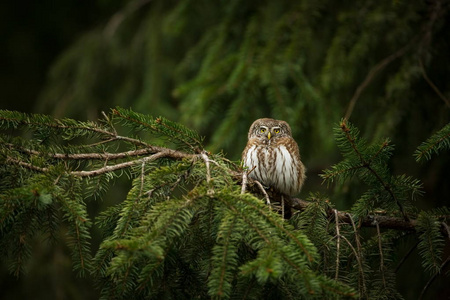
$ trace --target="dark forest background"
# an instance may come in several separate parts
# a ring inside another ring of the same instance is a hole
[[[349,208],[359,187],[351,184],[337,190],[322,184],[318,174],[341,158],[333,138],[333,128],[343,116],[349,118],[370,142],[389,137],[396,148],[391,167],[394,174],[408,174],[421,180],[425,194],[416,203],[423,209],[447,205],[450,197],[450,158],[447,152],[426,163],[416,163],[413,154],[418,145],[450,121],[450,2],[443,0],[417,1],[288,1],[175,1],[171,0],[109,1],[65,1],[32,2],[4,1],[0,4],[0,109],[49,114],[59,118],[68,117],[83,120],[94,119],[117,105],[154,116],[160,115],[196,130],[205,138],[207,149],[214,152],[223,151],[230,160],[238,160],[245,145],[249,126],[256,118],[269,117],[286,120],[291,126],[308,170],[308,179],[300,197],[316,191],[329,194],[339,210]],[[37,247],[26,275],[17,279],[9,274],[6,266],[0,266],[0,299],[94,299],[99,296],[88,279],[74,278],[65,246]],[[428,279],[421,274],[414,277],[416,268],[422,268],[416,252],[416,262],[399,271],[404,274],[398,277],[399,289],[407,299],[413,299]],[[93,215],[109,202],[116,202],[124,196],[130,183],[119,181],[103,201],[89,205]],[[445,282],[437,282],[435,290],[436,295],[450,295],[444,289]]]

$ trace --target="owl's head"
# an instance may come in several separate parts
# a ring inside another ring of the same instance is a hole
[[[285,122],[285,121],[268,118],[264,118],[255,120],[250,128],[248,135],[248,139],[255,138],[266,140],[271,140],[276,139],[280,137],[292,137],[291,129],[288,123]]]

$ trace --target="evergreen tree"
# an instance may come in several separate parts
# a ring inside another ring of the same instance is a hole
[[[426,299],[449,291],[438,291],[448,269],[449,148],[449,0],[409,1],[91,1],[84,16],[94,25],[58,56],[49,72],[45,88],[35,106],[31,98],[28,110],[44,114],[26,115],[18,112],[2,111],[0,153],[1,234],[4,263],[0,264],[0,298],[60,298],[97,299],[100,292],[105,297],[238,297],[248,291],[248,298],[348,297]],[[289,220],[280,221],[278,195],[245,181],[238,162],[250,125],[258,117],[273,117],[290,123],[308,171],[308,178],[301,195],[285,203],[293,210]],[[27,93],[32,76],[30,67],[17,71],[12,60],[2,83]],[[24,31],[7,33],[3,51],[20,57]],[[48,38],[45,25],[66,40],[75,25],[54,26],[54,21],[41,24],[39,34],[30,36]],[[65,2],[52,20],[63,20],[64,12],[75,4],[80,14],[78,1]],[[23,111],[19,100],[2,91],[0,98]],[[133,111],[119,108],[103,116],[112,106],[131,107]],[[11,74],[20,79],[20,84],[10,84]],[[301,266],[305,273],[297,274],[293,270]],[[20,15],[20,25],[30,20]],[[95,280],[98,288],[93,293],[92,282]]]
[[[96,280],[102,299],[187,299],[198,298],[273,299],[328,298],[403,299],[396,287],[396,270],[405,259],[395,255],[400,243],[411,236],[415,239],[425,272],[430,273],[430,282],[442,274],[450,259],[443,246],[449,239],[450,208],[444,207],[423,211],[414,205],[414,197],[421,194],[421,181],[405,175],[393,175],[387,166],[394,150],[388,139],[373,144],[360,137],[359,131],[344,119],[335,130],[336,140],[344,160],[324,171],[322,176],[326,182],[344,183],[353,179],[361,181],[365,190],[347,212],[338,211],[324,195],[311,195],[306,201],[296,198],[288,199],[285,209],[292,210],[293,216],[286,221],[279,212],[279,195],[272,190],[267,191],[246,176],[247,171],[221,154],[207,152],[202,145],[202,139],[195,131],[161,117],[154,118],[118,107],[97,122],[82,122],[71,119],[57,119],[44,115],[31,115],[9,111],[0,111],[1,144],[1,230],[2,256],[13,274],[20,277],[33,253],[33,241],[65,242],[71,250],[71,262],[75,273]],[[92,217],[88,213],[87,204],[102,198],[114,179],[125,175],[133,181],[125,199]],[[450,138],[447,125],[417,149],[416,156],[430,158],[426,153],[439,152],[448,147]],[[97,250],[90,243],[93,226],[102,229],[103,238]],[[27,137],[19,137],[14,133],[21,130],[31,132]],[[120,134],[126,129],[133,134]],[[421,293],[427,293],[428,284]]]

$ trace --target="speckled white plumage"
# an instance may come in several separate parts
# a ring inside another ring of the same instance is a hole
[[[305,178],[305,168],[301,161],[297,143],[292,139],[290,127],[286,122],[272,119],[259,119],[254,122],[250,128],[248,144],[243,153],[242,158],[244,166],[248,168],[249,173],[249,177],[257,180],[267,187],[271,187],[280,192],[287,195],[294,195],[300,192],[302,186]]]

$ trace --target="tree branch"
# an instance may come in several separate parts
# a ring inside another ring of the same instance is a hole
[[[103,160],[108,161],[127,158],[135,156],[141,156],[145,155],[158,153],[166,150],[166,148],[148,145],[146,148],[117,153],[110,153],[106,152],[102,153],[77,153],[73,154],[67,153],[48,153],[44,154],[36,150],[29,149],[8,143],[4,145],[9,148],[25,154],[41,156],[46,156],[50,158],[65,160]]]
[[[400,230],[410,231],[414,231],[418,221],[410,219],[409,221],[403,220],[405,218],[380,215],[369,215],[360,221],[360,226],[365,227],[370,227],[377,228],[377,223],[380,228]],[[306,209],[310,202],[296,198],[291,198],[290,206],[294,209],[302,211]],[[337,211],[340,223],[343,223],[351,225],[352,223],[352,215],[346,212]],[[327,215],[330,219],[334,214],[333,209],[330,208],[327,212]]]
[[[187,158],[193,158],[199,155],[190,154],[162,147],[151,147],[149,148],[136,150],[119,153],[92,153],[70,154],[47,154],[52,158],[64,160],[89,160],[98,159],[108,161],[110,160],[153,153],[152,155],[143,158],[120,163],[112,165],[108,165],[98,169],[92,170],[72,171],[68,171],[69,174],[82,177],[92,177],[127,168],[140,164],[150,162],[162,158],[180,159]],[[31,170],[41,172],[48,172],[49,168],[35,166],[31,163],[25,162],[13,157],[7,156],[6,163],[12,163]],[[26,153],[30,154],[43,155],[43,154],[35,150],[25,149]]]
[[[381,215],[377,215],[369,215],[364,218],[359,220],[359,226],[362,227],[376,228],[377,226],[381,229],[390,229],[411,232],[415,232],[418,222],[414,219],[405,220],[404,218],[400,217]],[[257,195],[265,198],[268,196],[272,202],[277,202],[281,203],[281,194],[271,189],[265,190],[263,194],[255,181],[248,177],[247,190]],[[288,197],[284,195],[285,204],[288,210],[293,209],[299,211],[304,211],[313,202],[306,201],[299,198]],[[348,212],[338,211],[330,207],[326,212],[327,218],[332,219],[337,216],[340,224],[345,224],[352,225],[354,217],[350,214]],[[448,226],[441,225],[441,232],[445,238],[449,238],[449,234],[447,230]],[[442,216],[442,219],[450,219],[450,216]],[[237,175],[235,179],[239,180]],[[241,175],[239,178],[242,179]]]
[[[34,121],[21,119],[22,118],[10,118],[1,116],[0,121],[13,122],[19,125],[27,125],[30,127],[40,126],[44,126],[49,128],[65,130],[83,130],[93,132],[108,138],[107,142],[117,141],[123,141],[139,146],[148,147],[152,147],[152,146],[138,139],[122,136],[118,135],[117,132],[111,132],[105,129],[96,126],[74,125],[68,125],[62,124],[59,120],[55,119],[51,122],[45,122],[39,123]]]
[[[168,158],[176,160],[183,159],[192,159],[196,158],[204,160],[209,169],[209,162],[216,163],[209,159],[205,151],[200,154],[191,154],[167,148],[148,145],[142,142],[148,147],[144,148],[117,153],[77,153],[73,154],[59,153],[51,153],[45,154],[38,151],[11,144],[3,144],[8,148],[15,150],[24,154],[41,156],[63,161],[72,160],[102,160],[106,162],[121,159],[140,156],[146,156],[142,158],[130,160],[123,162],[109,165],[93,170],[67,170],[67,174],[83,177],[93,177],[157,160],[163,158]],[[311,203],[298,198],[292,198],[278,193],[270,189],[266,190],[260,183],[248,177],[245,186],[240,192],[248,190],[251,192],[263,196],[269,205],[271,200],[281,203],[283,195],[287,211],[293,209],[301,211],[305,210]],[[413,219],[408,220],[398,217],[379,215],[370,215],[358,221],[361,227],[369,227],[389,229],[408,231],[414,231],[417,225],[417,221]],[[6,156],[5,163],[17,165],[30,170],[38,172],[45,173],[51,170],[47,167],[36,166],[29,162],[10,156]],[[335,210],[330,208],[326,211],[328,219],[337,216],[341,224],[352,224],[352,216],[348,213]],[[240,185],[243,179],[242,172],[229,170]],[[448,227],[444,222],[440,229],[445,237],[449,238]],[[113,133],[105,131],[107,134],[119,139],[117,135]],[[208,172],[206,181],[212,180]],[[136,142],[137,140],[132,139],[128,142]],[[443,218],[450,218],[450,216],[443,216]]]

